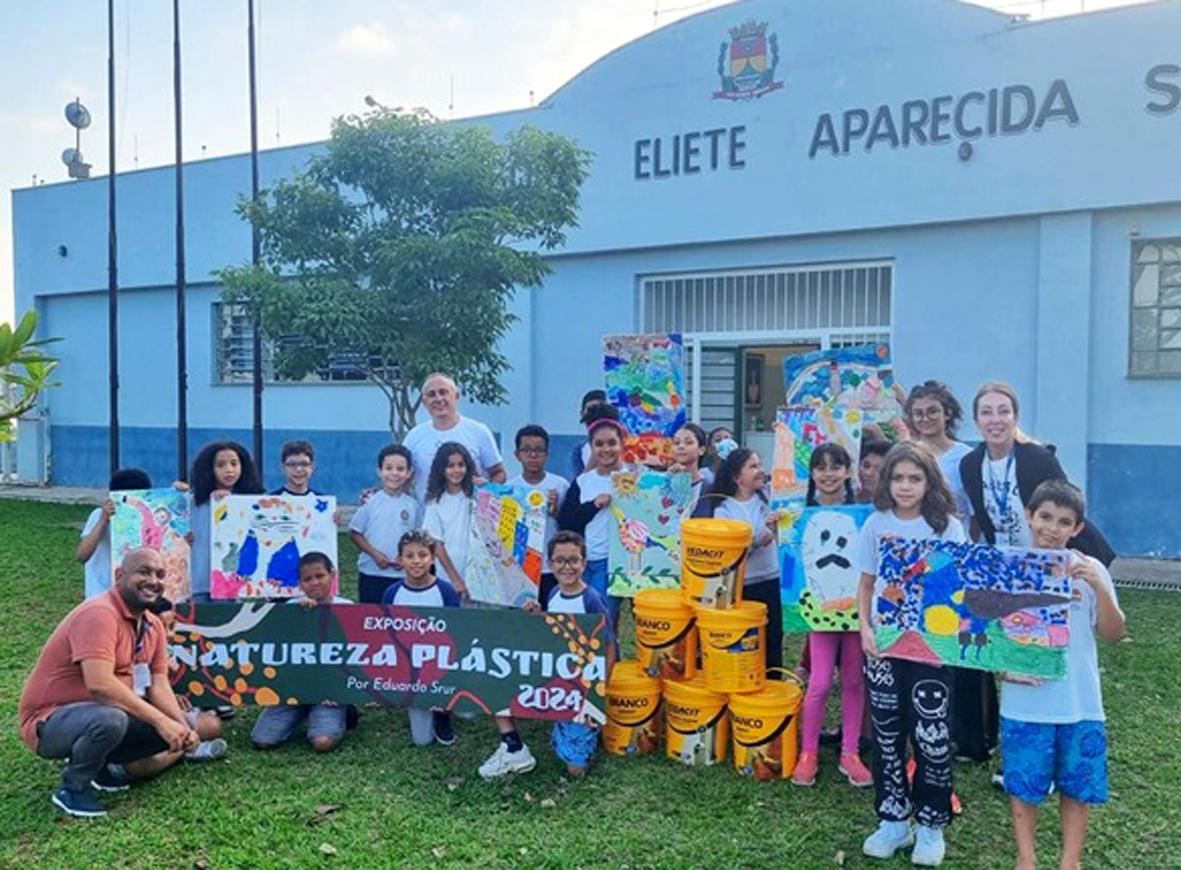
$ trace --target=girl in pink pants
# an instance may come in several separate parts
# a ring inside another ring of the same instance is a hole
[[[872,775],[862,762],[858,752],[864,706],[863,673],[864,663],[859,633],[855,631],[833,632],[813,632],[807,637],[807,656],[810,660],[809,678],[804,702],[801,751],[791,780],[795,785],[810,786],[815,783],[818,766],[819,739],[834,672],[839,660],[841,689],[841,749],[839,770],[855,788],[872,786]],[[830,506],[854,503],[852,484],[852,459],[840,444],[829,442],[816,447],[811,457],[808,506]]]

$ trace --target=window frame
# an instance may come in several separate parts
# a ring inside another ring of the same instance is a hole
[[[1177,304],[1161,305],[1161,294],[1163,287],[1163,266],[1173,266],[1178,275],[1177,282],[1168,286],[1181,288],[1181,255],[1175,262],[1165,263],[1161,248],[1169,246],[1181,249],[1181,236],[1132,239],[1129,250],[1128,313],[1128,344],[1126,377],[1131,380],[1181,380],[1181,367],[1176,371],[1138,371],[1135,362],[1138,355],[1150,354],[1158,361],[1162,353],[1177,354],[1181,359],[1181,347],[1167,348],[1162,346],[1161,337],[1164,332],[1176,333],[1181,339],[1181,289]],[[1150,305],[1138,305],[1136,295],[1138,267],[1157,266],[1156,300]],[[1137,348],[1137,312],[1151,311],[1155,316],[1154,335],[1155,347],[1151,349]],[[1161,326],[1161,315],[1163,311],[1176,311],[1179,319],[1177,325],[1167,330]],[[1141,253],[1149,246],[1157,246],[1157,254],[1153,262],[1141,262]]]

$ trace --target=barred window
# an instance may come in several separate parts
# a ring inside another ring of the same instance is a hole
[[[1129,376],[1137,378],[1181,378],[1181,239],[1135,241],[1132,248],[1131,303],[1131,327],[1129,361]]]

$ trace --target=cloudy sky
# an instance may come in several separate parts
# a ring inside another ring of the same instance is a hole
[[[362,110],[366,93],[391,106],[424,106],[445,119],[521,107],[543,98],[606,52],[682,17],[727,4],[726,0],[289,0],[256,0],[259,89],[260,148],[325,139],[332,116]],[[64,105],[78,96],[91,111],[95,124],[83,134],[82,151],[97,175],[106,173],[106,3],[99,0],[57,0],[50,2],[6,3],[0,13],[0,186],[5,190],[67,178],[59,154],[74,141],[62,113]],[[182,0],[185,160],[249,150],[244,0]],[[171,87],[172,5],[164,0],[115,0],[117,71],[117,157],[120,170],[171,163],[173,153]],[[1038,17],[1123,4],[1134,0],[993,0],[981,3]],[[7,194],[0,204],[0,320],[12,318],[11,201]]]

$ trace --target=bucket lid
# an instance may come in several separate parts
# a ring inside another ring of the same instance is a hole
[[[638,591],[634,597],[634,608],[639,609],[668,611],[681,615],[691,615],[692,607],[684,601],[681,590],[677,588],[671,589],[651,589]]]
[[[798,708],[803,698],[803,691],[797,683],[769,679],[762,690],[750,693],[732,693],[729,699],[732,707],[771,713],[791,712]]]
[[[698,626],[705,627],[727,628],[732,627],[735,623],[744,624],[762,625],[767,623],[767,605],[761,602],[751,601],[739,601],[729,608],[721,609],[700,605],[695,606]]]
[[[665,696],[678,696],[686,700],[710,703],[726,704],[727,697],[724,693],[716,692],[708,688],[703,674],[699,674],[690,680],[674,680],[666,679],[662,681]]]
[[[738,520],[723,518],[690,518],[682,521],[680,527],[682,539],[691,537],[699,541],[703,538],[720,538],[725,545],[748,547],[754,534],[751,525]]]
[[[639,663],[633,660],[617,661],[612,671],[608,683],[608,692],[625,691],[639,691],[655,693],[660,691],[660,681],[649,675],[640,667]]]

